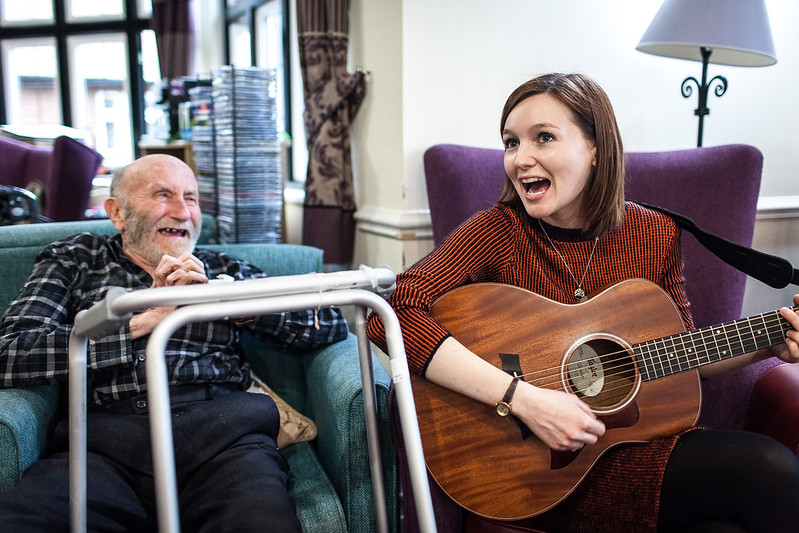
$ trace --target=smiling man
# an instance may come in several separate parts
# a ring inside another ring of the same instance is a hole
[[[245,324],[223,321],[190,324],[177,331],[170,340],[165,355],[169,379],[175,454],[182,531],[192,532],[300,531],[300,527],[287,487],[288,469],[276,445],[280,417],[273,400],[265,395],[245,392],[252,378],[239,344],[241,326],[258,336],[299,352],[346,338],[347,325],[338,309],[319,309],[317,324],[312,310],[257,317]],[[191,169],[181,161],[168,155],[150,155],[136,161],[115,175],[106,209],[119,235],[78,234],[48,246],[39,254],[31,276],[15,300],[9,306],[0,325],[0,387],[15,387],[67,381],[68,341],[75,315],[103,298],[111,285],[133,289],[202,283],[224,274],[238,280],[265,276],[255,266],[225,254],[195,248],[201,225],[197,182]],[[90,531],[157,531],[145,374],[147,336],[170,309],[152,308],[136,314],[120,330],[88,344],[88,396],[87,520]],[[62,412],[54,431],[49,455],[30,466],[14,489],[0,493],[0,530],[19,532],[69,530],[68,421]]]
[[[123,248],[127,256],[147,270],[154,269],[165,253],[176,257],[185,252],[193,251],[201,229],[201,215],[197,182],[191,169],[178,159],[160,154],[143,157],[126,167],[116,175],[111,187],[111,196],[105,203],[106,212],[122,235]]]
[[[143,157],[124,168],[115,176],[111,186],[111,196],[105,201],[105,209],[121,236],[122,249],[127,258],[149,274],[153,281],[152,287],[206,283],[209,279],[205,276],[203,263],[191,254],[199,237],[202,222],[197,181],[191,169],[179,159],[161,154],[156,154]],[[154,308],[132,318],[130,324],[132,338],[137,338],[152,331],[171,308]]]

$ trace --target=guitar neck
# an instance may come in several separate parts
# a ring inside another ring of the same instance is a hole
[[[642,380],[649,381],[723,360],[735,357],[785,342],[786,332],[792,329],[788,322],[776,311],[770,312],[718,325],[699,329],[637,344],[632,348],[640,363]]]

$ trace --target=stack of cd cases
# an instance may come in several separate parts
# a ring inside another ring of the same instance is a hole
[[[199,201],[202,212],[210,214],[216,217],[218,213],[216,183],[216,159],[213,117],[212,87],[209,79],[208,83],[194,87],[188,90],[191,103],[191,114],[192,146],[200,196]]]
[[[213,79],[211,94],[213,105],[213,131],[215,159],[216,211],[219,243],[280,243],[283,199],[279,135],[277,121],[275,69],[224,66],[216,72]]]

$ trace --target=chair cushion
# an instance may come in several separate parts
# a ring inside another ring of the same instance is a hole
[[[295,502],[298,517],[304,533],[344,533],[348,531],[346,518],[337,494],[333,486],[319,462],[311,444],[307,442],[302,442],[281,451],[290,468],[289,473],[290,483],[289,492]],[[268,530],[268,526],[263,529]]]
[[[102,156],[93,149],[67,136],[61,136],[55,139],[53,147],[49,178],[44,182],[46,193],[44,215],[55,221],[83,220],[85,211],[88,205],[93,180],[103,160]]]
[[[729,240],[747,246],[752,243],[763,160],[761,152],[755,147],[744,145],[727,145],[706,148],[650,153],[631,153],[627,155],[627,175],[626,192],[627,198],[660,206],[691,218],[703,229],[717,234]],[[695,326],[702,327],[740,318],[747,275],[724,263],[704,247],[691,235],[684,231],[682,239],[683,255],[685,262],[686,292],[691,305]]]
[[[504,185],[505,175],[503,160],[505,155],[502,150],[443,144],[430,147],[424,154],[424,167],[432,227],[435,246],[441,244],[448,234],[477,211],[489,208],[498,201]]]
[[[101,155],[93,149],[67,136],[61,136],[56,138],[52,147],[39,147],[11,139],[0,138],[0,183],[35,190],[39,193],[39,205],[41,214],[55,221],[83,220],[85,211],[88,205],[92,182],[103,159]]]
[[[46,385],[27,389],[0,389],[0,491],[10,489],[19,478],[24,470],[39,458],[39,452],[44,446],[47,436],[48,422],[56,410],[58,391],[57,387]]]
[[[760,376],[753,390],[746,415],[745,429],[768,435],[784,444],[799,456],[799,365],[793,364],[779,364],[765,372]]]
[[[25,188],[27,184],[26,175],[26,166],[32,151],[37,150],[41,152],[48,153],[49,151],[44,148],[36,148],[29,144],[21,141],[0,136],[0,184]]]

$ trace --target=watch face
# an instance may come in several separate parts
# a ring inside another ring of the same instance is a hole
[[[499,402],[496,406],[497,413],[501,416],[507,416],[510,412],[511,410],[510,405],[504,402]]]

